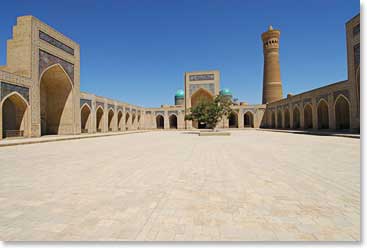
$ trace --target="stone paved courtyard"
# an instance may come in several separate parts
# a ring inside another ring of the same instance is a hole
[[[185,132],[155,132],[16,146],[0,148],[0,240],[272,240],[360,240],[360,139],[279,133],[251,130],[233,131],[231,137],[201,137]]]

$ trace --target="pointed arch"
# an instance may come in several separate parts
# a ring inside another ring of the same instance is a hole
[[[244,115],[244,127],[249,127],[253,128],[254,126],[254,114],[250,111],[246,111]]]
[[[169,125],[170,129],[177,129],[178,127],[177,122],[177,118],[176,114],[171,114],[169,117]]]
[[[317,117],[318,119],[317,121],[318,127],[316,128],[321,129],[328,129],[329,127],[329,107],[327,101],[324,99],[320,99],[317,106]]]
[[[278,109],[277,114],[277,128],[283,128],[282,119],[282,113],[280,109]]]
[[[293,110],[293,129],[299,129],[300,127],[300,111],[298,106],[295,106]]]
[[[90,106],[86,103],[84,103],[81,108],[81,132],[84,133],[89,133],[91,130],[91,110]]]
[[[123,114],[121,110],[118,111],[117,120],[117,125],[118,131],[121,131],[122,129],[122,120]]]
[[[313,122],[312,105],[309,103],[305,105],[304,108],[303,115],[304,113],[304,128],[307,129],[312,129],[313,127]]]
[[[194,92],[191,97],[191,105],[192,107],[196,106],[199,102],[203,101],[207,101],[212,100],[214,96],[207,90],[203,88],[200,88]]]
[[[349,101],[344,95],[340,94],[336,99],[334,105],[335,115],[335,119],[336,129],[342,130],[345,129],[350,129],[350,103]]]
[[[73,113],[73,84],[69,76],[60,64],[54,64],[45,69],[41,74],[40,81],[40,105],[41,127],[41,135],[54,134],[69,134],[73,133],[74,114]]]
[[[156,117],[156,125],[157,129],[164,129],[164,117],[162,115],[158,114]]]
[[[290,112],[288,108],[287,107],[284,111],[284,128],[288,128],[286,129],[290,128]]]
[[[229,123],[229,128],[238,128],[238,115],[237,113],[233,111],[233,112],[230,113],[228,117]]]
[[[111,107],[108,112],[108,131],[113,131],[114,121],[114,115],[115,117],[114,111]]]
[[[129,130],[130,126],[129,123],[130,117],[130,113],[128,112],[126,112],[125,117],[125,129],[128,130]]]
[[[26,136],[28,127],[28,115],[29,105],[26,99],[21,95],[17,92],[13,92],[4,97],[1,103],[2,115],[1,117],[2,121],[2,138],[15,137]]]
[[[96,130],[97,132],[101,132],[103,131],[104,123],[103,119],[104,111],[102,107],[100,106],[99,105],[96,111]]]
[[[271,114],[271,128],[273,128],[273,130],[276,126],[276,124],[275,111],[272,111]]]

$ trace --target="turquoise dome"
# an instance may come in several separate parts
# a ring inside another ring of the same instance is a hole
[[[175,95],[176,98],[184,98],[184,91],[181,89],[177,90],[177,91]]]
[[[228,96],[232,96],[232,92],[227,88],[224,89],[223,88],[220,92],[220,95]]]

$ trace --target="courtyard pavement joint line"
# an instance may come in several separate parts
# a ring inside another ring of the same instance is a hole
[[[70,140],[74,140],[90,138],[106,137],[111,136],[125,135],[132,134],[150,132],[149,130],[143,130],[139,131],[117,132],[112,133],[96,134],[82,134],[78,135],[58,136],[53,136],[33,138],[23,138],[7,140],[0,141],[0,147],[14,146],[19,145],[23,145],[32,144],[43,143],[61,141]]]

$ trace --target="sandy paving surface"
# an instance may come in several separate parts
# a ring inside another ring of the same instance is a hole
[[[0,148],[0,240],[6,240],[306,240],[360,240],[360,139],[278,133],[247,130],[233,132],[231,137],[203,137],[181,132],[156,132],[17,146]]]

